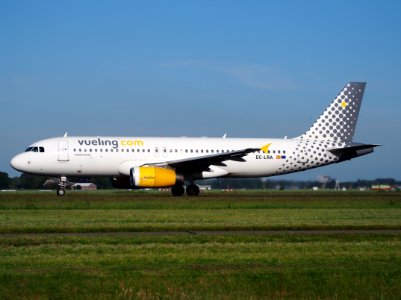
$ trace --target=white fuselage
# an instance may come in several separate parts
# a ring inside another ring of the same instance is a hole
[[[325,149],[341,144],[324,141],[315,141],[306,148],[304,141],[297,139],[268,139],[232,138],[186,138],[124,137],[59,137],[39,141],[29,146],[38,149],[43,149],[43,153],[30,151],[19,154],[12,159],[11,164],[14,168],[26,173],[45,175],[66,176],[129,176],[132,167],[206,156],[249,148],[256,148],[261,150],[250,153],[243,157],[243,161],[226,160],[224,164],[213,168],[211,172],[203,172],[199,178],[226,177],[263,177],[284,174],[321,166],[335,162],[338,158]],[[314,144],[321,145],[317,153],[313,148]]]

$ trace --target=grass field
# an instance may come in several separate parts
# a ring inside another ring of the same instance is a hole
[[[209,192],[196,198],[173,198],[166,192],[71,192],[61,198],[46,192],[26,192],[0,193],[0,299],[69,299],[73,298],[110,299],[271,299],[294,298],[363,299],[400,299],[401,292],[401,193],[345,192],[239,192],[231,193]]]

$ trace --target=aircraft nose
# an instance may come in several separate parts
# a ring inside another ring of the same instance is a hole
[[[19,154],[12,158],[11,162],[10,163],[12,167],[13,168],[18,171],[24,172],[23,171],[23,161],[21,155],[22,154]]]

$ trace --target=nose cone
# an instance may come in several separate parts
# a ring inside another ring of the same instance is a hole
[[[23,160],[21,156],[23,155],[19,154],[12,158],[11,162],[10,163],[12,167],[13,168],[18,171],[23,172]]]

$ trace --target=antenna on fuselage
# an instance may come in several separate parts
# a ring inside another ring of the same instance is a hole
[[[64,137],[67,137],[68,136],[68,132],[65,132]]]
[[[225,133],[222,138],[225,139],[227,137],[227,133]]]

